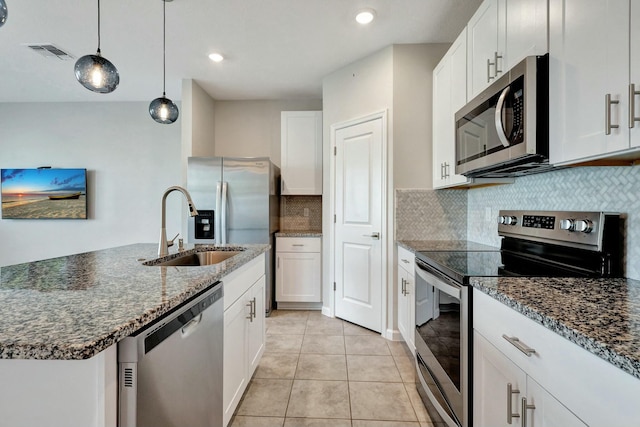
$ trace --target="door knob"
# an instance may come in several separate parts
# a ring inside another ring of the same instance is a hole
[[[363,235],[363,237],[370,237],[375,239],[378,240],[380,239],[380,233],[378,232],[373,232],[372,234],[368,235]]]

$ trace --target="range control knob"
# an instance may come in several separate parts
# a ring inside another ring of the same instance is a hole
[[[564,230],[573,231],[575,230],[575,220],[573,219],[564,219],[560,221],[560,229]]]
[[[586,220],[579,220],[575,222],[575,230],[579,232],[588,233],[590,233],[593,229],[593,224],[590,220],[584,219]]]
[[[512,225],[512,226],[517,224],[517,218],[514,216],[499,216],[498,221],[499,224],[508,225]]]

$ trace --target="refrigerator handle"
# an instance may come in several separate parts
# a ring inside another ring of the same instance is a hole
[[[214,216],[214,238],[216,243],[222,243],[221,238],[222,234],[221,233],[221,229],[222,209],[221,204],[222,198],[221,200],[222,194],[222,182],[218,180],[216,188],[216,206]]]
[[[222,206],[221,217],[221,241],[222,245],[227,243],[227,223],[226,225],[228,203],[227,199],[228,183],[226,182],[222,182],[222,193],[221,202]]]

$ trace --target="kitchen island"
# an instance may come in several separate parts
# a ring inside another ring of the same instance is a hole
[[[247,264],[264,263],[263,253],[269,249],[269,245],[242,245],[241,253],[215,265],[196,267],[166,267],[142,265],[141,261],[156,258],[157,244],[136,244],[121,247],[50,259],[0,268],[0,379],[0,411],[3,415],[0,425],[21,426],[116,426],[117,419],[117,342],[146,326],[220,280],[241,273]],[[225,245],[226,250],[236,249],[231,245]]]

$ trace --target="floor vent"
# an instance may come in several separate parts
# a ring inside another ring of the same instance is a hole
[[[61,60],[71,60],[76,58],[74,56],[64,51],[58,47],[52,44],[27,44],[25,45],[34,51],[43,56],[51,58],[57,58]]]

